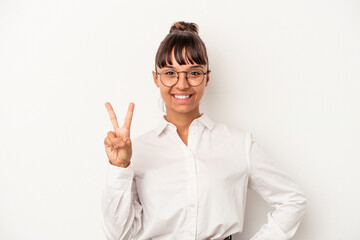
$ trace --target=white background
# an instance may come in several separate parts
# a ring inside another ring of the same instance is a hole
[[[20,1],[0,0],[0,238],[4,240],[23,240],[104,239],[100,223],[100,208],[101,192],[105,182],[107,159],[103,144],[106,134],[112,127],[104,103],[109,100],[113,105],[121,125],[130,101],[136,102],[131,135],[135,137],[155,127],[162,113],[159,106],[160,93],[152,79],[155,55],[159,45],[175,21],[197,22],[200,30],[199,34],[207,46],[211,70],[210,79],[199,112],[206,112],[213,120],[251,131],[259,144],[271,154],[278,165],[292,176],[297,183],[303,187],[308,198],[307,211],[294,240],[360,240],[359,148],[360,122],[359,106],[360,74],[360,1],[341,0],[319,1],[222,1],[218,3],[206,1],[104,1],[74,0],[52,1],[46,0]],[[255,192],[250,190],[243,233],[233,239],[247,240],[265,223],[268,206]]]

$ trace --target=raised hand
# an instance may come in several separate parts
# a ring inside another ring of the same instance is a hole
[[[128,111],[126,115],[124,123],[122,127],[119,127],[115,113],[110,103],[106,101],[105,106],[108,111],[110,119],[113,125],[114,131],[109,131],[106,138],[104,140],[105,150],[108,157],[110,163],[116,166],[121,167],[129,167],[130,161],[132,154],[132,146],[130,136],[130,129],[134,108],[135,104],[132,102],[129,104]]]

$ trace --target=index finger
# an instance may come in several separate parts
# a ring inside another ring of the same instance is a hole
[[[106,109],[107,108],[109,115],[110,118],[113,126],[114,128],[114,132],[116,132],[116,128],[119,128],[118,121],[117,123],[117,118],[113,109],[110,103],[108,102],[106,102],[105,105]]]
[[[135,104],[132,101],[129,105],[127,115],[126,113],[125,120],[123,126],[124,127],[130,129],[133,113]]]

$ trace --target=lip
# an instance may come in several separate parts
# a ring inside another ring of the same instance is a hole
[[[176,95],[190,95],[190,97],[186,99],[179,99],[175,98],[174,94],[173,94],[171,94],[173,99],[174,99],[175,102],[181,104],[185,104],[189,102],[193,99],[194,94],[175,94]]]

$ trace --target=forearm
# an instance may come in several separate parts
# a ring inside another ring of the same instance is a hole
[[[295,192],[289,193],[282,196],[283,199],[269,205],[274,209],[267,214],[268,222],[262,226],[258,232],[250,240],[288,240],[292,238],[295,234],[300,224],[306,209],[307,200],[305,195],[299,191]],[[266,196],[262,196],[267,202],[271,202],[271,200],[266,198]]]
[[[141,221],[142,207],[135,197],[134,189],[133,173],[131,169],[122,169],[119,167],[113,166],[109,166],[108,169],[107,183],[103,191],[102,198],[102,224],[104,232],[108,240],[123,239],[121,240],[130,239],[139,232],[141,225]]]

